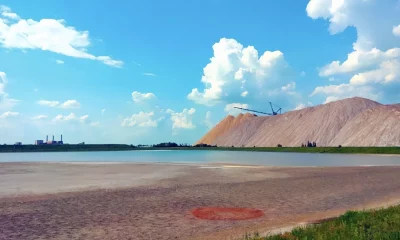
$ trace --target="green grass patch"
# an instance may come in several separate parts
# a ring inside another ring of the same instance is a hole
[[[315,240],[336,240],[334,239],[341,240],[386,240],[400,239],[400,206],[395,206],[384,209],[365,211],[349,211],[336,219],[317,224],[295,229],[290,232],[278,235],[266,237],[251,236],[246,236],[244,240]]]

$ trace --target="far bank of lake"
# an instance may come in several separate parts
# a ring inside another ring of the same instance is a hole
[[[334,153],[357,154],[400,154],[400,146],[396,147],[137,147],[132,145],[122,144],[67,144],[63,145],[0,145],[0,153],[27,152],[79,152],[102,151],[123,151],[146,150],[180,150],[211,151],[235,151],[258,152],[285,152],[308,153]]]

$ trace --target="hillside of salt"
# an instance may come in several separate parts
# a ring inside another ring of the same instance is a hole
[[[400,105],[384,105],[368,99],[358,97],[354,97],[300,110],[288,112],[280,115],[272,116],[257,116],[250,114],[240,114],[236,117],[228,116],[212,129],[201,139],[196,143],[204,143],[212,145],[225,146],[247,147],[260,146],[275,146],[278,144],[285,146],[299,146],[308,141],[316,141],[319,146],[400,146]]]

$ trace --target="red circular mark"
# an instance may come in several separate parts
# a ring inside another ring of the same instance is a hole
[[[263,216],[264,215],[263,211],[257,209],[243,208],[233,208],[213,207],[206,207],[202,208],[197,208],[192,210],[192,214],[196,217],[201,219],[214,220],[246,220],[258,218]]]

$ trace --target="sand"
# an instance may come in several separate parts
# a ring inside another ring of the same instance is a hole
[[[212,145],[224,146],[249,147],[257,146],[262,147],[274,147],[278,145],[300,147],[302,143],[307,143],[307,141],[316,142],[318,146],[400,146],[400,105],[383,105],[374,101],[365,98],[355,97],[313,107],[306,108],[301,110],[291,111],[275,116],[256,116],[249,114],[244,115],[240,114],[236,117],[228,116],[219,123],[201,138],[197,143],[204,143]]]
[[[197,165],[149,164],[69,164],[47,163],[1,163],[0,168],[0,239],[186,239],[232,239],[243,236],[247,232],[257,231],[264,233],[274,230],[341,214],[348,209],[358,209],[366,207],[383,205],[400,199],[400,167],[340,167],[320,168],[236,167],[220,165],[201,166]],[[219,207],[241,207],[259,209],[264,212],[264,216],[257,219],[241,221],[214,221],[197,219],[191,213],[192,209],[210,206]]]

